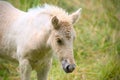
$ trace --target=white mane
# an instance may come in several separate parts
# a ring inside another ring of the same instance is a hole
[[[71,22],[71,20],[67,12],[63,9],[59,7],[51,5],[45,4],[42,6],[38,6],[34,8],[29,9],[28,12],[37,13],[46,13],[52,16],[57,16],[59,20]]]

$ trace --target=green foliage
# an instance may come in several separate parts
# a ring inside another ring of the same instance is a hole
[[[66,9],[66,11],[70,12],[70,13],[81,7],[83,8],[81,18],[78,23],[77,22],[74,26],[76,31],[77,36],[74,45],[74,53],[77,65],[77,67],[75,71],[73,73],[69,74],[64,73],[59,62],[56,58],[53,61],[53,65],[49,75],[49,79],[47,80],[120,80],[120,63],[119,65],[120,59],[120,5],[120,1],[118,0],[68,0],[70,1],[66,0],[6,0],[12,3],[13,5],[22,10],[27,11],[28,9],[29,8],[34,7],[37,5],[41,5],[45,3],[56,5]],[[5,80],[19,80],[19,78],[16,70],[15,70],[11,67],[12,63],[6,64],[0,61],[0,80],[2,76],[2,79]],[[32,76],[32,80],[36,80],[35,77],[35,72],[33,72]],[[5,66],[7,68],[1,68],[1,67]],[[17,66],[15,65],[14,65],[15,67]]]
[[[111,57],[109,55],[109,59],[106,59],[109,61],[105,64],[102,64],[102,68],[99,75],[99,77],[100,75],[99,80],[120,80],[120,64],[119,63],[120,59],[120,55],[115,55]]]

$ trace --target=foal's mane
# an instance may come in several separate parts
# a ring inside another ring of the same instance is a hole
[[[63,9],[57,6],[49,5],[50,4],[45,4],[42,6],[38,6],[34,8],[29,9],[28,12],[32,12],[36,13],[34,12],[39,13],[46,13],[52,16],[57,16],[58,19],[64,21],[71,22],[71,20],[69,16],[68,12],[67,12]]]

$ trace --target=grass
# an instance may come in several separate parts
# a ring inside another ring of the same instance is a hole
[[[49,75],[48,80],[120,80],[120,41],[120,22],[120,9],[119,4],[120,6],[120,1],[118,0],[73,0],[69,1],[65,0],[18,0],[7,0],[10,2],[15,6],[20,9],[26,11],[27,11],[28,8],[33,7],[37,5],[42,5],[43,3],[47,3],[56,5],[61,7],[65,9],[70,13],[80,7],[84,8],[83,9],[80,21],[74,25],[77,35],[77,37],[74,44],[74,53],[77,65],[77,67],[75,71],[73,73],[69,74],[64,73],[59,62],[56,58],[54,58],[53,63],[53,65]],[[19,80],[18,68],[16,66],[18,65],[13,64],[13,63],[0,60],[0,80]],[[36,80],[35,77],[35,73],[33,70],[32,76],[32,80]]]

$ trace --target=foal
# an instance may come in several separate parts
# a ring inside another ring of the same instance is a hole
[[[0,1],[0,57],[6,59],[20,63],[19,64],[21,80],[30,80],[30,75],[32,70],[34,70],[37,72],[37,76],[38,80],[47,80],[47,75],[51,65],[52,60],[53,52],[58,56],[59,60],[60,61],[64,71],[67,73],[71,73],[75,68],[75,63],[73,53],[73,42],[75,38],[75,32],[73,26],[73,25],[79,17],[81,9],[71,14],[69,14],[62,9],[58,7],[46,4],[45,3],[44,7],[33,8],[28,11],[29,12],[24,12],[20,10],[17,9],[10,4],[6,2],[2,1]]]

